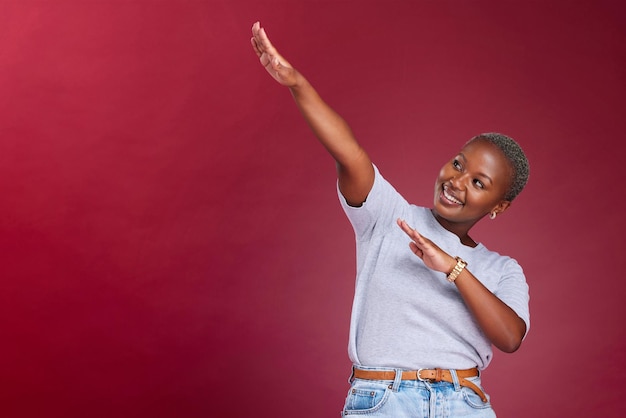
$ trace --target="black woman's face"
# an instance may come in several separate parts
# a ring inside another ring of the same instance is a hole
[[[495,210],[499,212],[505,210],[510,202],[505,202],[504,197],[510,185],[513,171],[510,164],[502,152],[494,145],[484,140],[469,142],[455,157],[442,167],[435,185],[434,208],[436,214],[451,222],[458,223],[465,223],[472,225],[484,216]]]

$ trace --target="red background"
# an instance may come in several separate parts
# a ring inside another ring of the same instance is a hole
[[[504,131],[522,142],[533,164],[529,186],[504,216],[478,225],[475,237],[495,250],[514,256],[524,266],[531,289],[532,330],[520,351],[512,355],[498,353],[483,378],[500,417],[623,417],[626,358],[625,310],[623,185],[625,116],[626,8],[618,1],[355,1],[272,0],[36,1],[0,1],[0,248],[2,287],[0,293],[0,417],[72,417],[340,416],[349,368],[346,346],[355,268],[352,231],[336,200],[334,164],[313,138],[285,90],[268,78],[249,46],[250,26],[258,18],[281,50],[348,121],[383,173],[414,203],[430,205],[436,171],[470,136],[483,131]]]

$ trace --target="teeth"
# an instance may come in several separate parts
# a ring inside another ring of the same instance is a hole
[[[461,205],[462,205],[462,202],[457,199],[449,194],[447,193],[447,189],[444,187],[443,191],[444,195],[446,198],[454,203]]]

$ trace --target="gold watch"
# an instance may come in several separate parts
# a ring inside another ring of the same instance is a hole
[[[459,275],[467,265],[468,264],[464,260],[457,256],[455,259],[457,262],[455,266],[451,272],[447,274],[447,280],[452,283],[454,282]]]

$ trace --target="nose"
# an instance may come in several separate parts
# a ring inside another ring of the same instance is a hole
[[[462,174],[458,174],[454,176],[449,180],[453,188],[459,190],[463,188],[463,181],[464,175]]]

